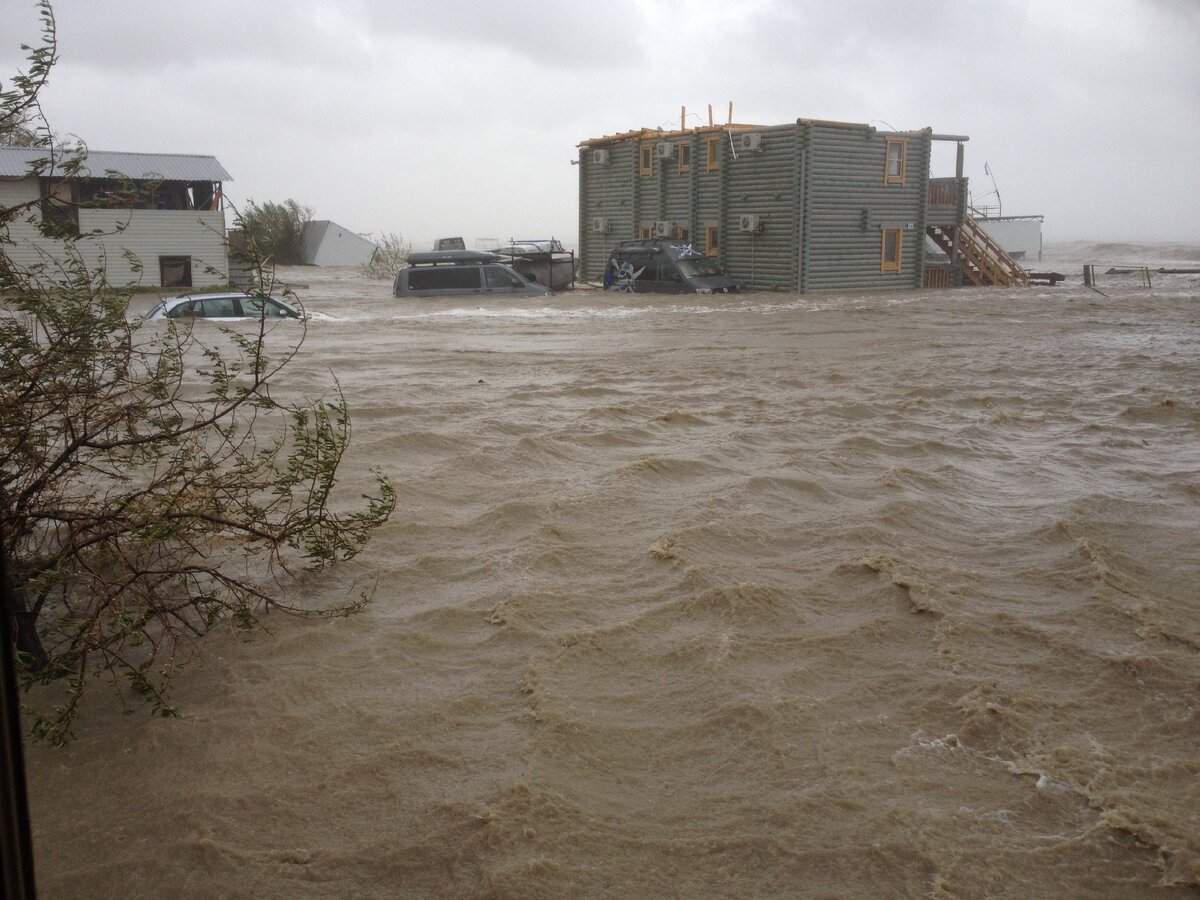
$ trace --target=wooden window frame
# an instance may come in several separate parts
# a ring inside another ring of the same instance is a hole
[[[639,146],[639,175],[644,177],[653,175],[654,163],[654,143],[644,143]]]
[[[706,171],[714,171],[720,169],[720,160],[717,148],[721,138],[719,137],[710,137],[706,139]]]
[[[691,166],[691,146],[690,142],[684,141],[679,141],[676,150],[677,164],[677,170],[680,175],[690,172]]]
[[[676,225],[673,237],[677,240],[690,243],[690,227],[686,225]]]
[[[881,228],[881,251],[880,274],[887,274],[891,273],[900,274],[902,270],[904,228]],[[889,236],[895,236],[895,259],[888,259],[888,244]]]
[[[639,225],[637,229],[637,233],[636,237],[639,239],[652,239],[654,236],[654,225]]]
[[[720,257],[720,235],[718,226],[705,226],[705,252],[708,257]]]
[[[885,137],[885,144],[884,185],[893,184],[904,185],[906,173],[908,139],[896,137]],[[892,156],[894,147],[899,147],[898,153],[899,171],[895,175],[891,171]]]

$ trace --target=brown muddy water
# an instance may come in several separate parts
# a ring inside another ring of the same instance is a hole
[[[374,604],[353,619],[305,623],[274,614],[253,641],[217,633],[175,687],[182,720],[148,720],[144,707],[96,689],[70,747],[31,747],[28,761],[40,888],[46,897],[1158,897],[1200,896],[1200,276],[1105,279],[1106,298],[1075,283],[1051,289],[675,298],[574,293],[551,301],[403,302],[351,271],[289,270],[314,318],[286,389],[313,395],[338,375],[356,417],[351,470],[382,466],[399,488],[398,510],[363,556],[303,589],[337,601],[357,582],[378,578]]]

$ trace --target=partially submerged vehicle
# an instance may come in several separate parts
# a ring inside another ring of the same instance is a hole
[[[669,239],[638,239],[620,242],[611,252],[604,272],[604,289],[627,292],[697,293],[705,294],[738,292],[739,286],[717,261],[688,243]]]
[[[563,290],[573,284],[577,276],[578,259],[573,252],[565,250],[557,239],[547,239],[512,241],[509,245],[497,248],[493,252],[501,256],[506,263],[528,280],[544,285],[555,291]]]
[[[507,265],[503,264],[502,257],[495,253],[457,249],[427,252],[409,253],[408,265],[397,272],[392,293],[397,297],[423,297],[473,295],[548,296],[550,292],[546,287],[528,281]]]
[[[304,314],[300,310],[282,301],[270,297],[242,292],[218,292],[189,294],[163,298],[144,314],[145,319],[163,319],[198,318],[228,320],[236,319],[287,318],[302,318]]]

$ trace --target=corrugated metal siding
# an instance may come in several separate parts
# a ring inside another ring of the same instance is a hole
[[[223,284],[229,281],[223,213],[202,211],[130,211],[80,209],[79,221],[81,234],[99,230],[98,236],[78,241],[76,245],[89,268],[96,269],[103,260],[109,282],[117,286],[155,287],[160,285],[159,256],[189,256],[192,260],[193,286]],[[22,220],[10,224],[10,235],[14,242],[8,249],[9,256],[19,265],[31,266],[58,255],[61,244],[44,238],[33,224]],[[13,189],[14,183],[0,182],[0,203],[12,206],[12,200],[29,199]],[[126,248],[134,253],[144,267],[140,274],[124,256]]]
[[[369,264],[377,247],[374,243],[329,220],[315,220],[305,223],[302,236],[302,254],[304,263],[317,266],[360,266]]]
[[[103,234],[95,240],[98,246],[107,249],[108,278],[114,284],[136,283],[146,287],[160,285],[158,256],[191,256],[193,285],[198,286],[228,282],[228,267],[223,213],[200,211],[136,211],[80,210],[80,232],[99,229]],[[137,273],[121,253],[128,248],[140,259],[144,269],[142,273]],[[121,223],[126,227],[119,233],[113,233]]]
[[[102,177],[109,171],[131,179],[159,179],[185,181],[227,181],[233,179],[215,157],[203,155],[131,153],[103,151],[89,151],[81,174]],[[0,147],[0,177],[23,177],[28,175],[30,162],[47,157],[47,148],[20,148]]]
[[[19,180],[0,180],[0,205],[11,209],[20,204],[41,199],[38,182],[34,179],[27,178]]]

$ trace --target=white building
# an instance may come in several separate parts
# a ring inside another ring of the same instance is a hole
[[[77,242],[86,262],[95,268],[103,259],[110,284],[146,287],[189,287],[229,283],[229,271],[222,183],[232,178],[213,156],[90,151],[79,174],[69,176],[58,167],[31,172],[30,166],[47,156],[47,149],[0,147],[0,206],[9,208],[32,202],[31,214],[10,224],[10,256],[17,264],[28,265],[62,256],[63,242],[45,238],[35,225],[38,217],[53,219],[72,234],[95,234],[94,239]]]
[[[303,233],[303,260],[305,264],[319,266],[359,266],[369,264],[375,252],[376,245],[368,240],[329,220],[317,220],[306,223]]]
[[[1030,263],[1042,260],[1042,231],[1043,215],[1030,215],[1028,216],[1010,216],[980,217],[976,219],[978,225],[1011,256],[1027,268]]]

